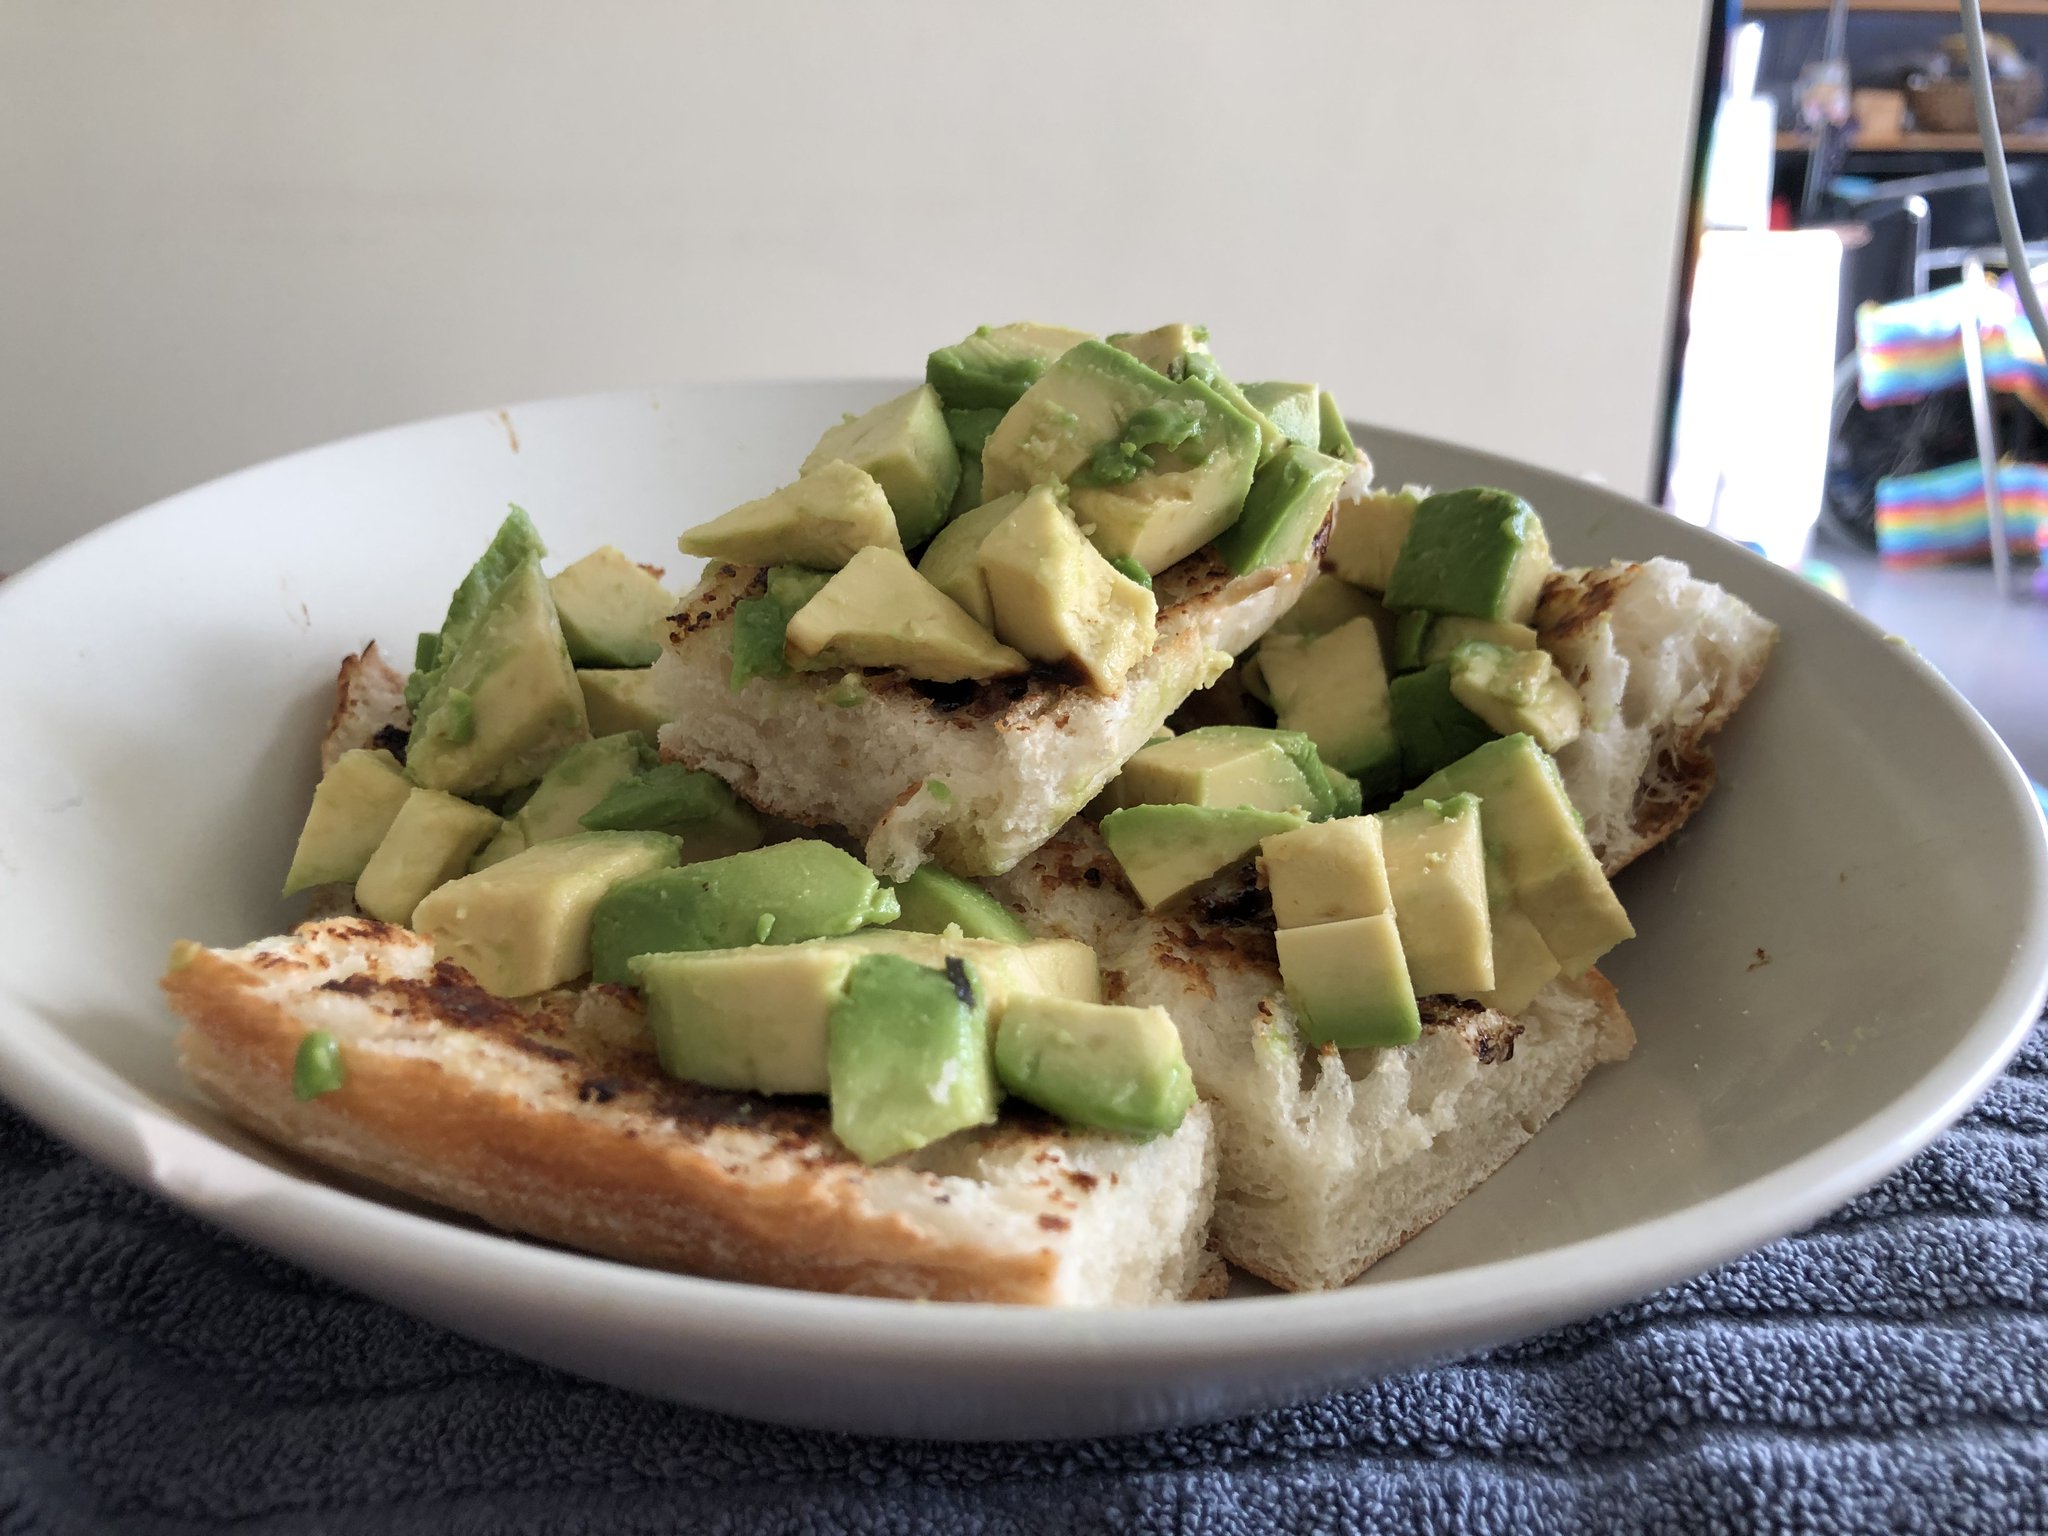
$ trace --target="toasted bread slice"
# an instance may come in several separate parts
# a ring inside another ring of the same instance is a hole
[[[755,807],[806,825],[837,824],[865,839],[868,863],[891,878],[904,878],[929,857],[960,875],[988,875],[1007,870],[1056,831],[1146,742],[1188,694],[1217,680],[1230,661],[1290,608],[1314,572],[1313,560],[1233,576],[1206,550],[1157,577],[1157,645],[1113,696],[1044,672],[986,684],[926,685],[892,673],[869,673],[858,698],[850,701],[836,672],[750,679],[737,693],[730,689],[732,614],[739,601],[762,590],[763,573],[752,567],[713,566],[671,623],[666,652],[658,663],[679,714],[660,734],[664,756],[718,774]]]
[[[1215,1170],[1208,1114],[1198,1105],[1175,1134],[1151,1140],[1069,1131],[1035,1112],[1006,1109],[1002,1122],[884,1166],[863,1166],[835,1141],[823,1101],[717,1093],[661,1074],[633,993],[616,987],[552,993],[519,1005],[489,996],[412,932],[355,917],[305,925],[293,935],[233,950],[189,950],[163,983],[185,1025],[177,1042],[184,1071],[216,1102],[255,1132],[318,1161],[518,1232],[620,1259],[721,1278],[881,1296],[1072,1305],[1135,1304],[1215,1294],[1222,1271],[1205,1246]],[[314,1028],[340,1041],[346,1085],[303,1104],[291,1093],[294,1054]]]
[[[385,661],[374,640],[361,651],[342,660],[335,686],[335,703],[321,741],[320,764],[323,773],[346,751],[370,745],[384,732],[408,730],[411,717],[405,702],[405,679]]]
[[[1776,626],[1718,586],[1695,579],[1680,561],[1657,559],[1552,573],[1535,615],[1539,640],[1584,698],[1589,727],[1556,756],[1569,795],[1584,817],[1588,839],[1610,875],[1673,834],[1697,810],[1715,783],[1715,763],[1705,744],[1757,684],[1779,634]]]
[[[1211,888],[1194,908],[1169,915],[1143,912],[1094,829],[1078,821],[996,884],[1040,929],[1092,943],[1104,957],[1106,994],[1116,1002],[1167,1007],[1179,1026],[1196,1085],[1213,1113],[1220,1165],[1214,1236],[1225,1258],[1285,1289],[1312,1290],[1340,1287],[1427,1226],[1490,1176],[1572,1097],[1594,1065],[1626,1058],[1634,1033],[1610,986],[1594,971],[1574,983],[1553,983],[1519,1019],[1447,998],[1423,999],[1423,1036],[1410,1046],[1340,1052],[1303,1046],[1277,970],[1270,907],[1254,884]]]

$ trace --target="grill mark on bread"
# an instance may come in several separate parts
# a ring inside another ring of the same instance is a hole
[[[1605,567],[1578,575],[1556,569],[1546,578],[1533,621],[1543,647],[1548,650],[1586,634],[1611,610],[1623,588],[1635,579],[1639,564]]]
[[[1481,1065],[1497,1065],[1513,1060],[1515,1041],[1524,1030],[1522,1024],[1477,1003],[1444,994],[1434,994],[1417,999],[1423,1031],[1447,1031],[1456,1035]]]

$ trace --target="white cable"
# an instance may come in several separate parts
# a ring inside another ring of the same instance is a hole
[[[2048,348],[2048,322],[2033,277],[2014,199],[1995,102],[1980,0],[1960,0],[1964,41],[1970,58],[1972,95],[1989,179],[1993,206],[2007,260],[2019,299],[2040,344]]]

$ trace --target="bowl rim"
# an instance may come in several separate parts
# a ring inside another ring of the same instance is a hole
[[[1327,1351],[1330,1344],[1511,1336],[1579,1318],[1687,1278],[1815,1221],[1892,1173],[1958,1120],[2019,1049],[2048,1000],[2048,818],[2011,751],[1931,664],[1844,604],[1838,615],[1914,670],[1997,774],[2025,862],[2030,896],[2011,961],[1990,1000],[1949,1050],[1896,1098],[1835,1139],[1734,1189],[1595,1237],[1444,1272],[1322,1292],[1229,1299],[1227,1315],[1187,1306],[1064,1309],[961,1302],[939,1306],[702,1278],[589,1255],[403,1208],[256,1157],[175,1114],[103,1063],[24,1048],[20,1024],[63,1032],[19,1000],[0,992],[0,1091],[20,1112],[98,1163],[206,1221],[331,1274],[345,1252],[375,1251],[377,1272],[400,1279],[458,1284],[487,1273],[494,1295],[542,1309],[600,1294],[644,1323],[833,1360],[1032,1362],[1075,1348],[1106,1364],[1247,1365]],[[0,611],[141,519],[174,517],[228,483],[298,460],[438,430],[476,414],[466,410],[353,435],[239,469],[131,512],[69,542],[0,584]],[[222,1204],[158,1175],[147,1146],[150,1131],[172,1138],[197,1135],[234,1170],[240,1195]],[[1516,478],[1561,481],[1634,515],[1654,508],[1602,486],[1444,440],[1354,421],[1353,432],[1376,443],[1456,453]],[[1746,563],[1745,583],[1821,598],[1796,575],[1672,517],[1662,542]],[[647,399],[645,388],[543,398],[504,407],[509,412]],[[749,387],[874,385],[875,379],[748,381]],[[710,382],[670,388],[680,392],[731,387]]]

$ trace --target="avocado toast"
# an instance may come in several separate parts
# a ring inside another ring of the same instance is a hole
[[[610,548],[545,576],[537,532],[515,509],[401,679],[371,647],[344,664],[312,809],[287,881],[329,919],[236,951],[179,945],[166,980],[188,1075],[244,1123],[315,1158],[521,1232],[621,1258],[738,1279],[885,1295],[1091,1305],[1213,1295],[1224,1256],[1293,1289],[1342,1284],[1482,1181],[1634,1037],[1595,960],[1632,932],[1603,870],[1668,834],[1712,784],[1704,745],[1761,670],[1770,626],[1669,563],[1558,573],[1535,511],[1503,491],[1378,494],[1331,401],[1312,385],[1233,383],[1192,326],[1107,338],[1024,324],[984,330],[931,356],[924,385],[826,431],[794,481],[683,535],[682,550],[711,562],[688,595]]]

